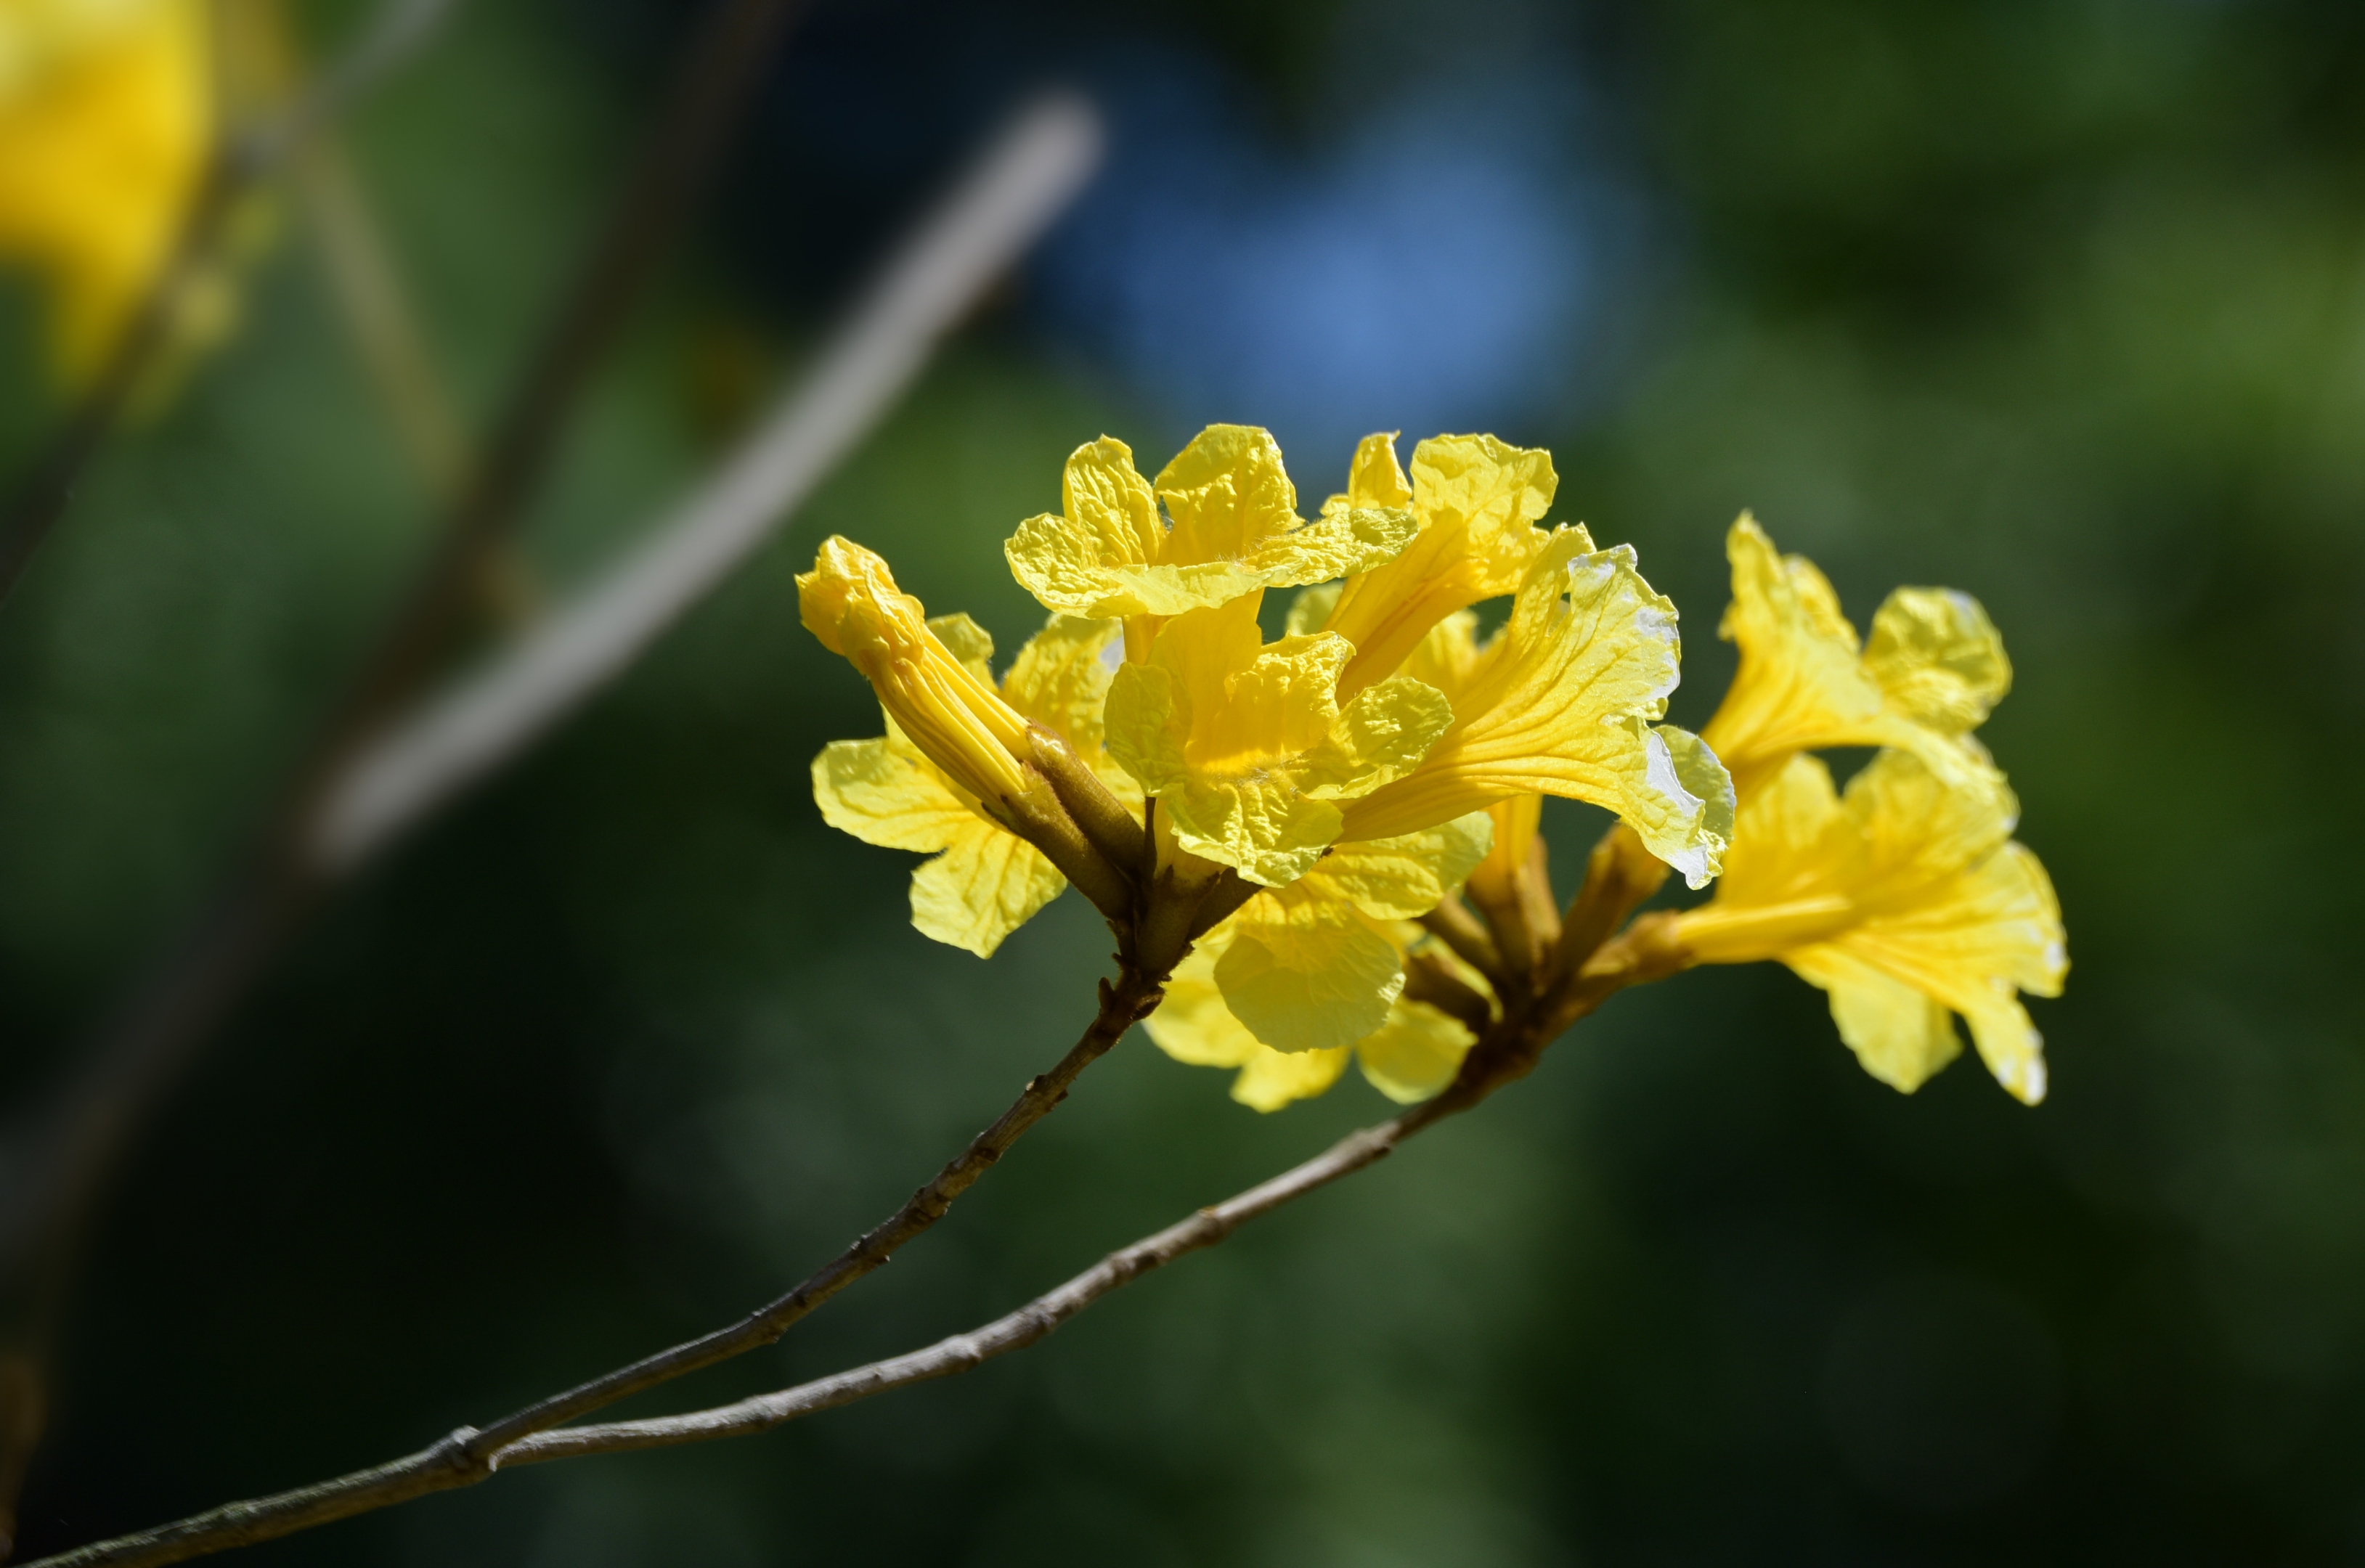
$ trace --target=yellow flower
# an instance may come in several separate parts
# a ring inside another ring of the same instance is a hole
[[[1743,513],[1728,534],[1733,596],[1720,633],[1738,644],[1740,659],[1732,685],[1702,735],[1732,771],[1743,796],[1778,773],[1796,752],[1837,746],[1888,745],[1911,751],[1945,778],[1963,780],[1985,768],[1984,756],[1967,737],[2008,690],[2012,674],[1999,634],[1976,599],[1946,589],[1899,588],[1876,612],[1869,645],[1862,649],[1826,578],[1803,556],[1782,557],[1754,519]]]
[[[1306,873],[1339,834],[1344,819],[1338,802],[1367,794],[1410,771],[1452,720],[1442,694],[1408,677],[1380,682],[1341,708],[1337,697],[1339,676],[1355,651],[1337,634],[1292,635],[1264,645],[1256,621],[1261,592],[1252,591],[1218,607],[1191,610],[1165,622],[1142,663],[1126,663],[1111,684],[1107,711],[1107,748],[1160,805],[1182,850],[1238,869],[1248,879],[1268,887],[1283,886]],[[1436,825],[1458,811],[1400,831]]]
[[[1262,1112],[1327,1091],[1340,1076],[1351,1055],[1360,1058],[1366,1078],[1391,1098],[1406,1104],[1433,1095],[1451,1083],[1474,1037],[1466,1025],[1427,1003],[1405,999],[1405,958],[1431,941],[1410,919],[1435,907],[1485,855],[1490,838],[1486,818],[1477,815],[1397,840],[1340,846],[1292,887],[1262,896],[1207,935],[1168,980],[1163,1002],[1144,1025],[1160,1049],[1188,1064],[1239,1068],[1232,1097]]]
[[[1049,610],[1094,618],[1129,617],[1128,654],[1142,658],[1161,618],[1219,606],[1266,587],[1306,585],[1362,570],[1395,554],[1411,534],[1414,521],[1400,506],[1343,507],[1307,525],[1295,513],[1295,494],[1271,434],[1250,426],[1210,425],[1158,476],[1154,488],[1138,474],[1127,445],[1108,436],[1079,448],[1068,460],[1062,486],[1063,511],[1024,521],[1004,547],[1014,577]],[[1160,498],[1172,522],[1160,520]]]
[[[870,679],[888,718],[888,734],[869,741],[832,743],[813,764],[816,799],[831,824],[880,846],[944,853],[913,873],[914,924],[925,934],[985,957],[1073,878],[1104,912],[1129,904],[1129,890],[1087,838],[1093,805],[1138,829],[1138,793],[1105,756],[1099,722],[1116,623],[1058,616],[1023,649],[998,688],[990,674],[991,638],[964,614],[927,619],[918,600],[897,590],[883,560],[835,536],[821,546],[814,570],[798,578],[804,623]]]
[[[1067,879],[1037,848],[981,811],[977,796],[922,754],[891,715],[888,734],[872,740],[832,742],[813,761],[812,771],[815,799],[829,824],[875,846],[935,855],[913,872],[911,896],[914,927],[932,938],[989,958],[1003,939],[1064,889]],[[1099,708],[1108,678],[1104,656],[1119,633],[1116,623],[1056,616],[1021,651],[1000,684],[999,694],[1016,711],[1059,732],[1116,788],[1129,790],[1129,781],[1107,763],[1099,743]],[[991,637],[964,614],[929,620],[926,627],[978,679],[990,680]]]
[[[57,364],[70,378],[89,375],[129,318],[170,254],[207,158],[214,119],[200,0],[16,0],[0,10],[0,252],[43,275],[55,299],[50,335]],[[202,331],[209,323],[192,319],[184,329]]]
[[[971,666],[947,648],[929,624],[920,600],[900,592],[883,559],[838,535],[822,544],[813,571],[797,577],[801,621],[829,650],[848,659],[873,685],[890,718],[904,731],[917,749],[969,794],[988,801],[1033,793],[1039,787],[1026,777],[1026,721]]]
[[[1474,645],[1472,617],[1449,614],[1416,648],[1407,665],[1452,687],[1452,725],[1410,774],[1350,805],[1340,837],[1349,840],[1406,834],[1519,795],[1548,794],[1592,801],[1620,814],[1651,851],[1700,887],[1716,875],[1731,827],[1731,786],[1716,756],[1697,736],[1657,721],[1677,682],[1679,650],[1675,606],[1640,577],[1631,546],[1597,552],[1584,528],[1552,530],[1522,581],[1508,624],[1488,646]]]
[[[1341,683],[1342,700],[1401,666],[1432,627],[1453,612],[1480,600],[1518,592],[1551,537],[1536,525],[1551,506],[1557,482],[1548,452],[1513,447],[1485,435],[1440,436],[1418,443],[1409,485],[1395,462],[1392,433],[1365,437],[1351,462],[1348,492],[1327,502],[1325,519],[1365,509],[1411,508],[1420,530],[1399,555],[1346,580],[1320,628],[1346,636],[1358,651]]]
[[[1820,759],[1798,755],[1743,804],[1722,881],[1710,903],[1676,918],[1676,941],[1694,962],[1732,963],[1778,959],[1828,993],[1840,1034],[1874,1077],[1910,1092],[1961,1049],[1950,1014],[1962,1014],[1990,1071],[2010,1092],[2033,1104],[2044,1097],[2046,1081],[2041,1039],[2016,994],[2058,995],[2067,967],[2062,923],[2053,889],[2034,854],[2008,839],[2017,818],[2017,801],[1992,769],[1944,780],[1910,752],[1885,750],[1854,778],[1842,800]]]

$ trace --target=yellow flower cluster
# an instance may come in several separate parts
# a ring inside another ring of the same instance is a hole
[[[201,0],[10,0],[0,7],[0,256],[40,275],[53,297],[52,351],[62,374],[78,379],[93,370],[163,267],[204,170],[215,121]],[[206,324],[191,321],[185,330],[202,334]]]
[[[800,584],[804,622],[871,678],[890,719],[885,737],[832,745],[814,764],[815,792],[828,821],[874,844],[943,852],[913,875],[914,922],[925,933],[984,955],[1071,879],[1119,925],[1159,928],[1161,901],[1190,906],[1225,879],[1257,897],[1182,910],[1184,936],[1144,959],[1169,980],[1151,1036],[1178,1057],[1242,1067],[1239,1097],[1268,1107],[1328,1085],[1354,1051],[1386,1092],[1413,1099],[1442,1088],[1471,1041],[1466,1026],[1405,995],[1407,953],[1427,940],[1411,922],[1450,896],[1488,853],[1495,804],[1548,792],[1607,806],[1697,887],[1716,874],[1731,824],[1730,780],[1697,736],[1657,723],[1678,675],[1676,610],[1640,577],[1630,548],[1597,549],[1582,527],[1542,527],[1555,482],[1548,455],[1472,435],[1422,442],[1406,476],[1388,435],[1361,444],[1343,492],[1306,521],[1276,443],[1258,428],[1213,426],[1149,480],[1124,443],[1104,437],[1069,458],[1059,510],[1023,521],[1005,547],[1013,573],[1053,614],[997,685],[987,671],[985,636],[963,617],[930,621],[869,552],[833,538]],[[1265,590],[1302,588],[1283,636],[1268,641],[1259,622]],[[1482,644],[1470,606],[1500,595],[1514,599],[1506,626]]]
[[[2000,636],[1977,601],[1947,589],[1898,588],[1879,609],[1862,645],[1823,576],[1802,556],[1781,557],[1757,523],[1744,514],[1729,534],[1733,599],[1722,631],[1740,646],[1737,676],[1705,734],[1732,769],[1740,795],[1734,839],[1715,900],[1676,918],[1675,938],[1691,961],[1732,963],[1777,959],[1828,993],[1838,1030],[1873,1077],[1910,1092],[1960,1052],[1951,1014],[1962,1014],[1990,1071],[2010,1092],[2033,1104],[2046,1092],[2042,1042],[2016,994],[2058,995],[2067,968],[2064,931],[2053,888],[2035,856],[2011,839],[2018,803],[1972,732],[2007,691],[2012,676]],[[1814,749],[1865,745],[1884,747],[1839,793]]]
[[[1583,527],[1543,525],[1557,484],[1548,454],[1472,435],[1422,441],[1405,472],[1389,434],[1360,443],[1343,490],[1306,521],[1272,438],[1253,427],[1212,426],[1150,480],[1105,436],[1069,458],[1059,510],[1023,521],[1004,547],[1013,573],[1052,613],[997,681],[988,636],[964,615],[929,619],[869,552],[834,537],[799,582],[804,622],[871,680],[888,717],[883,737],[831,745],[813,763],[814,793],[828,822],[873,844],[935,854],[913,874],[913,923],[926,935],[984,956],[1073,880],[1118,929],[1122,959],[1164,992],[1146,1029],[1179,1060],[1237,1069],[1234,1097],[1266,1111],[1328,1088],[1353,1058],[1381,1092],[1407,1103],[1440,1092],[1526,984],[1506,939],[1490,975],[1428,930],[1478,929],[1457,896],[1465,884],[1498,932],[1558,933],[1536,832],[1544,795],[1592,801],[1620,818],[1608,852],[1643,893],[1674,868],[1695,890],[1725,874],[1713,901],[1656,923],[1658,968],[1777,959],[1829,992],[1842,1036],[1877,1078],[1910,1090],[1958,1050],[1950,1014],[1960,1012],[2003,1085],[2030,1102],[2045,1090],[2040,1044],[2016,993],[2056,994],[2064,968],[2058,909],[2035,857],[2009,840],[2016,807],[1972,732],[2010,684],[2000,639],[1975,601],[1943,590],[1900,589],[1862,646],[1811,564],[1781,556],[1746,516],[1730,536],[1735,596],[1722,629],[1742,652],[1736,680],[1704,736],[1659,722],[1679,674],[1676,608],[1640,577],[1631,548],[1597,549]],[[1841,797],[1813,750],[1882,747]],[[1264,636],[1263,594],[1295,587],[1281,636]],[[1477,604],[1509,599],[1500,629],[1482,640]]]

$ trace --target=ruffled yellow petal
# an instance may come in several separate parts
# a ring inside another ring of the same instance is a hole
[[[1299,898],[1344,902],[1378,920],[1412,920],[1431,911],[1465,882],[1488,854],[1494,829],[1486,813],[1471,813],[1438,827],[1398,837],[1337,846],[1296,883],[1268,897],[1284,905]]]
[[[1975,599],[1944,589],[1902,589],[1892,595],[1876,619],[1875,645],[1863,651],[1827,580],[1804,556],[1781,556],[1755,521],[1744,512],[1727,536],[1733,597],[1720,632],[1739,646],[1740,659],[1732,686],[1703,734],[1747,795],[1797,751],[1854,745],[1891,746],[1913,752],[1945,778],[1961,780],[1989,769],[1982,753],[1963,739],[2009,688],[2010,673],[2000,638]]]
[[[1695,737],[1666,727],[1653,728],[1679,677],[1676,608],[1641,579],[1629,547],[1595,552],[1583,530],[1558,530],[1524,583],[1498,645],[1484,654],[1454,706],[1455,722],[1411,775],[1368,795],[1350,808],[1342,837],[1351,840],[1409,833],[1519,794],[1551,794],[1593,801],[1620,814],[1653,853],[1701,886],[1717,872],[1726,840],[1719,829],[1729,796],[1715,757]]]
[[[1144,1023],[1145,1030],[1162,1051],[1184,1064],[1240,1069],[1231,1090],[1233,1099],[1267,1114],[1295,1101],[1326,1092],[1339,1077],[1350,1052],[1345,1048],[1283,1053],[1261,1043],[1229,1011],[1215,980],[1216,964],[1230,946],[1231,932],[1227,926],[1213,934],[1178,966],[1165,987],[1162,1003]]]
[[[1134,468],[1129,447],[1106,436],[1070,457],[1060,514],[1044,514],[1024,521],[1004,548],[1013,574],[1048,608],[1087,617],[1171,616],[1218,605],[1264,588],[1304,585],[1366,569],[1397,553],[1414,532],[1409,512],[1356,508],[1306,525],[1295,514],[1295,494],[1270,434],[1251,427],[1219,425],[1206,429],[1159,476],[1154,492]],[[1173,521],[1171,529],[1157,517],[1160,498]]]
[[[1452,720],[1443,697],[1407,679],[1383,683],[1341,710],[1336,700],[1338,675],[1353,650],[1337,636],[1289,637],[1269,646],[1261,644],[1253,596],[1177,617],[1161,629],[1146,662],[1123,666],[1112,680],[1106,711],[1108,750],[1149,794],[1158,797],[1179,846],[1268,886],[1283,886],[1306,873],[1339,832],[1339,801],[1379,788],[1410,769]]]
[[[2009,1092],[2034,1103],[2046,1089],[2041,1042],[2016,994],[2057,995],[2067,967],[2058,902],[2036,857],[2008,838],[2017,812],[2011,792],[1991,770],[1955,782],[1938,777],[1912,753],[1883,751],[1836,798],[1821,760],[1798,755],[1743,804],[1718,898],[1676,920],[1676,941],[1698,962],[1742,962],[1777,958],[1831,993],[1843,1035],[1877,1078],[1909,1090],[1954,1054],[1925,1014],[1910,1009],[1894,990],[1901,986],[1940,1011],[1963,1014],[1990,1070]]]
[[[1400,1001],[1392,1008],[1385,1025],[1355,1047],[1364,1077],[1387,1098],[1407,1105],[1433,1097],[1452,1083],[1475,1037],[1463,1024],[1424,1002]]]
[[[1946,1006],[1837,947],[1821,946],[1803,950],[1788,958],[1788,968],[1829,994],[1832,1014],[1842,1038],[1872,1078],[1909,1093],[1959,1055],[1962,1044]]]
[[[1160,1003],[1143,1024],[1153,1043],[1172,1058],[1189,1065],[1236,1068],[1261,1054],[1274,1054],[1229,1013],[1215,978],[1215,965],[1230,943],[1229,926],[1212,933],[1178,964],[1165,984]]]
[[[816,801],[829,824],[877,846],[936,854],[913,872],[911,896],[914,927],[935,939],[989,958],[1004,938],[1064,889],[1066,880],[1034,846],[987,819],[896,731],[884,737],[831,743],[814,760],[812,772]]]
[[[1864,655],[1864,667],[1880,688],[1889,710],[1943,735],[1961,735],[1979,726],[2011,689],[2012,670],[1999,633],[1977,599],[1952,589],[1903,588],[1894,590],[1876,613]]]
[[[815,800],[827,823],[865,842],[880,847],[932,853],[947,848],[970,823],[980,820],[973,807],[950,787],[942,774],[897,734],[864,740],[831,742],[813,761],[812,777]]]
[[[1233,1014],[1217,982],[1219,966],[1229,958],[1244,926],[1228,921],[1181,963],[1168,982],[1161,1005],[1144,1023],[1152,1041],[1168,1055],[1187,1064],[1240,1069],[1230,1092],[1234,1099],[1264,1113],[1326,1092],[1338,1081],[1351,1054],[1361,1056],[1365,1075],[1384,1095],[1407,1103],[1434,1095],[1451,1082],[1474,1039],[1466,1027],[1426,1004],[1395,1000],[1386,1007],[1379,1026],[1355,1044],[1283,1052],[1264,1044]]]
[[[1351,909],[1328,902],[1308,901],[1257,912],[1272,918],[1241,918],[1215,969],[1215,979],[1232,1014],[1261,1043],[1286,1053],[1349,1047],[1379,1028],[1406,983],[1397,948]]]
[[[1395,558],[1348,581],[1324,628],[1347,637],[1358,650],[1341,688],[1347,697],[1399,667],[1430,629],[1446,616],[1478,600],[1517,591],[1550,537],[1535,525],[1549,509],[1557,484],[1548,452],[1511,447],[1490,436],[1443,436],[1422,442],[1415,450],[1410,491],[1420,531]],[[1385,469],[1394,470],[1393,446],[1373,436],[1359,450],[1349,498],[1359,482],[1376,488],[1384,483],[1374,442],[1386,446]]]
[[[1357,508],[1404,509],[1413,504],[1413,490],[1396,459],[1394,442],[1400,432],[1391,431],[1366,436],[1360,442],[1351,462],[1348,489],[1327,499],[1322,510],[1325,515]]]
[[[1066,879],[1039,851],[1012,834],[971,813],[942,853],[913,870],[911,887],[912,924],[925,935],[989,958],[1003,940],[1066,888]]]
[[[91,373],[157,276],[173,245],[207,156],[213,117],[202,9],[194,0],[144,0],[121,6],[17,6],[0,19],[0,254],[42,273],[57,302],[50,336],[60,370],[73,380]],[[218,290],[185,303],[201,314],[174,325],[185,336],[206,336],[219,329],[230,305]]]
[[[1263,1114],[1277,1111],[1295,1102],[1324,1093],[1338,1081],[1351,1053],[1347,1047],[1293,1053],[1265,1051],[1247,1061],[1236,1078],[1230,1092],[1234,1100]]]

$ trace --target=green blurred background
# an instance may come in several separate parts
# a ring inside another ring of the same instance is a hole
[[[1075,1035],[1107,939],[1070,897],[981,964],[905,924],[908,859],[826,832],[805,781],[822,743],[877,731],[866,689],[797,627],[790,575],[831,531],[879,548],[933,610],[970,608],[1012,649],[1038,615],[1002,568],[1000,540],[1056,497],[1066,451],[1107,430],[1155,464],[1207,419],[1272,424],[1310,502],[1335,487],[1363,430],[1480,428],[1556,454],[1563,519],[1634,545],[1692,631],[1676,721],[1698,725],[1724,684],[1722,530],[1743,506],[1827,569],[1859,622],[1900,581],[1969,589],[2006,631],[2018,684],[1987,730],[2066,907],[2074,971],[2045,1029],[2054,1095],[2028,1111],[1966,1062],[1906,1099],[1855,1069],[1815,992],[1775,966],[1698,973],[1618,999],[1512,1093],[983,1371],[725,1446],[551,1466],[255,1551],[272,1564],[2340,1562],[2365,1560],[2365,1080],[2352,799],[2365,690],[2365,11],[2297,0],[1715,0],[1550,8],[1498,0],[1084,7],[824,0],[798,22],[715,197],[600,378],[525,542],[531,571],[562,592],[708,463],[963,152],[1037,82],[1082,85],[1112,124],[1103,179],[787,534],[585,714],[332,902],[212,1045],[145,1138],[95,1235],[24,1523],[28,1554],[389,1457],[749,1308],[884,1214]],[[290,208],[230,345],[105,456],[0,622],[0,1097],[29,1103],[219,870],[420,555],[432,498],[390,436]],[[462,405],[480,422],[592,224],[685,21],[660,3],[477,0],[349,126],[350,148]],[[779,1346],[630,1409],[732,1398],[962,1328],[1384,1111],[1363,1085],[1263,1118],[1133,1036],[940,1228]],[[54,414],[21,289],[0,319],[0,439],[20,462]],[[1557,806],[1547,823],[1566,877],[1598,823]],[[326,49],[361,10],[298,10]]]

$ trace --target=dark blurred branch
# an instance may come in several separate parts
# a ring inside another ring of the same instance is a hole
[[[1037,1342],[1097,1301],[1192,1251],[1218,1244],[1246,1223],[1381,1160],[1407,1139],[1474,1106],[1529,1072],[1552,1041],[1625,986],[1662,978],[1681,967],[1657,917],[1647,917],[1626,934],[1578,955],[1563,973],[1523,998],[1508,1000],[1503,1016],[1480,1036],[1445,1092],[1386,1122],[1355,1131],[1316,1158],[1133,1244],[1003,1317],[919,1350],[730,1405],[671,1417],[563,1428],[555,1422],[657,1381],[641,1373],[678,1355],[737,1336],[797,1297],[797,1292],[737,1327],[652,1358],[481,1430],[463,1427],[430,1448],[388,1464],[42,1559],[26,1568],[133,1568],[174,1562],[272,1539],[487,1479],[501,1469],[559,1459],[753,1435],[794,1419],[970,1369]],[[1564,924],[1564,935],[1631,897],[1632,879],[1616,877],[1609,886],[1578,893]],[[1104,985],[1097,1031],[1127,1007],[1126,987]],[[1155,1004],[1154,987],[1133,1001]],[[1069,1060],[1093,1042],[1091,1030]],[[678,1368],[713,1364],[712,1355]]]
[[[316,132],[335,119],[420,45],[454,0],[386,0],[363,38],[275,122],[221,140],[193,196],[169,259],[106,356],[96,375],[0,510],[0,600],[5,600],[69,505],[75,484],[164,353],[181,301],[215,259],[229,224],[247,197],[276,174]]]

